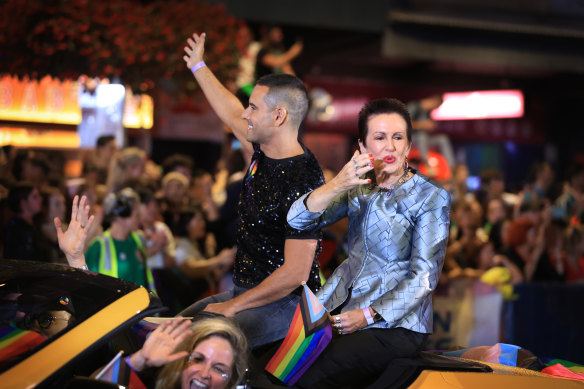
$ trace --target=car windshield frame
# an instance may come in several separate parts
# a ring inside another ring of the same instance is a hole
[[[143,294],[147,294],[144,288],[136,284],[104,275],[59,264],[51,264],[33,261],[13,260],[2,259],[0,263],[0,310],[2,314],[2,329],[16,329],[24,334],[45,338],[39,343],[32,343],[28,349],[24,346],[20,353],[0,361],[0,376],[14,368],[30,357],[40,353],[46,348],[68,336],[80,326],[84,325],[95,316],[141,288]],[[50,307],[52,313],[60,309],[59,304],[75,315],[75,319],[61,331],[49,337],[45,334],[38,335],[39,329],[29,324],[36,319],[35,314]],[[104,342],[112,335],[134,323],[144,316],[152,315],[166,308],[148,309],[148,296],[145,301],[142,297],[142,309],[124,313],[128,317],[119,322],[103,323],[101,330],[108,334],[96,343]],[[93,344],[78,353],[82,354],[99,345]]]

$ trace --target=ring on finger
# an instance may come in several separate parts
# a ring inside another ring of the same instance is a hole
[[[340,324],[341,320],[340,316],[335,316],[334,320],[336,321],[334,322]]]
[[[355,165],[357,165],[357,161],[354,157],[352,160]]]

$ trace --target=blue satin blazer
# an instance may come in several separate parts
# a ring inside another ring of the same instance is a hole
[[[349,217],[348,236],[348,258],[338,266],[316,295],[330,313],[348,299],[341,312],[370,306],[384,318],[365,328],[390,328],[401,327],[421,333],[432,333],[432,294],[437,284],[444,260],[448,240],[450,217],[450,196],[447,191],[431,180],[412,169],[415,175],[388,195],[386,190],[376,186],[362,185],[337,196],[323,212],[311,212],[306,209],[305,201],[310,192],[303,195],[290,208],[287,218],[289,224],[294,228],[302,230],[319,229],[340,219],[345,216]],[[353,288],[349,299],[349,288]]]

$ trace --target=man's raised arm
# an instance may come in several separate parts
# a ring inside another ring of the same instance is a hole
[[[245,109],[238,98],[220,83],[216,77],[204,63],[203,59],[205,39],[205,32],[200,35],[194,32],[192,38],[188,38],[185,50],[186,54],[183,58],[187,66],[193,73],[204,94],[218,116],[233,132],[236,137],[248,151],[252,149],[251,143],[247,141],[246,136],[248,123],[241,117]]]

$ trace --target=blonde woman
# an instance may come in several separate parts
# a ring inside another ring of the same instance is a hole
[[[202,387],[210,389],[234,388],[242,379],[246,370],[247,356],[247,340],[233,319],[219,317],[203,318],[193,322],[179,317],[163,323],[149,335],[142,348],[130,356],[126,360],[135,371],[140,372],[148,368],[162,367],[156,379],[156,389],[188,389],[192,387]]]

